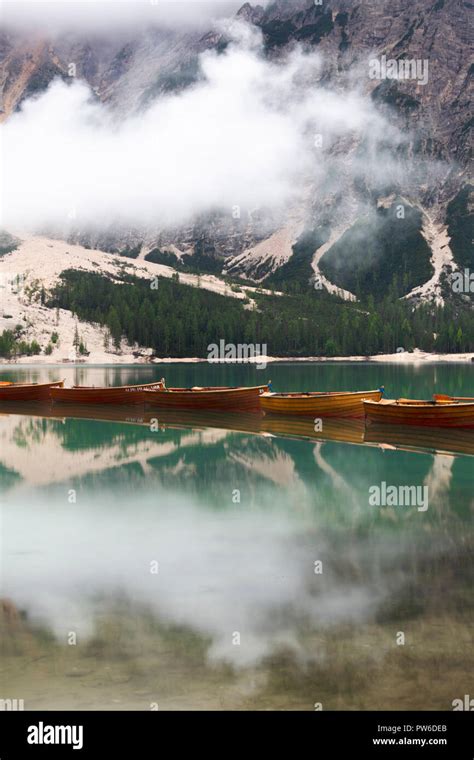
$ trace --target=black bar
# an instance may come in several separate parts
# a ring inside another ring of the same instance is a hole
[[[399,712],[272,712],[169,712],[163,711],[129,712],[19,711],[0,713],[0,760],[14,760],[25,757],[79,758],[88,757],[141,757],[179,756],[184,751],[222,756],[237,750],[253,756],[260,749],[266,758],[273,748],[281,757],[286,746],[292,747],[291,758],[307,754],[313,760],[337,757],[386,758],[400,757],[419,758],[452,758],[456,760],[471,760],[474,756],[474,724],[472,712],[453,711]],[[73,743],[46,744],[50,738],[68,740]],[[28,743],[28,737],[32,740],[43,739],[43,744]],[[65,727],[64,731],[55,732],[59,726]]]

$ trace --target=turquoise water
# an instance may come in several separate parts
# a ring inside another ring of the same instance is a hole
[[[336,390],[363,390],[385,386],[387,397],[409,397],[430,398],[433,393],[438,392],[456,395],[474,395],[474,363],[451,363],[431,365],[404,365],[344,362],[332,363],[271,363],[264,369],[257,369],[250,365],[210,365],[204,362],[192,364],[129,365],[124,367],[115,365],[89,367],[85,366],[73,367],[68,365],[50,366],[0,366],[0,380],[15,380],[19,382],[48,382],[64,378],[67,384],[117,385],[156,381],[164,375],[168,386],[217,385],[261,385],[271,379],[275,391]]]
[[[1,697],[24,698],[26,708],[105,709],[316,709],[450,709],[453,700],[467,694],[472,683],[473,537],[473,433],[412,435],[401,440],[365,432],[362,422],[328,423],[319,434],[310,422],[300,428],[242,417],[147,416],[139,408],[112,420],[70,418],[67,408],[11,409],[0,407],[0,497],[2,521],[2,628]],[[122,367],[1,368],[0,379],[44,381],[65,377],[68,384],[117,384],[150,382],[164,375],[169,385],[259,384],[271,378],[275,390],[354,390],[386,386],[388,396],[429,397],[433,391],[474,396],[474,365],[401,366],[344,364],[274,365],[265,369],[200,364]],[[371,489],[382,485],[426,489],[426,502],[387,505],[370,502]]]

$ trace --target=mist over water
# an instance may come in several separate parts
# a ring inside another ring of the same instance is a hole
[[[158,699],[171,709],[180,706],[311,707],[319,697],[331,708],[347,709],[358,704],[395,707],[400,698],[414,705],[428,697],[410,686],[410,672],[423,682],[433,706],[441,709],[467,687],[456,672],[450,652],[467,651],[472,610],[469,557],[472,553],[472,456],[440,454],[418,442],[414,451],[364,442],[359,422],[329,425],[318,435],[304,427],[302,439],[292,430],[246,428],[235,430],[227,419],[205,422],[162,418],[155,433],[137,409],[121,420],[79,419],[55,408],[30,414],[0,409],[0,494],[2,537],[2,592],[7,617],[0,619],[4,681],[10,692],[24,694],[31,705],[79,707],[83,699],[101,709],[125,705],[147,710],[147,700]],[[415,507],[371,507],[368,488],[382,482],[429,487],[429,509],[422,513]],[[292,367],[293,382],[305,384],[305,373],[320,373],[319,383],[333,383],[331,372],[354,372],[339,381],[366,385],[373,367]],[[394,388],[409,382],[420,392],[433,369],[392,368],[383,370]],[[224,368],[174,366],[173,377],[180,383],[189,372],[205,383]],[[114,368],[117,384],[132,375],[142,381],[148,368]],[[81,369],[86,381],[95,382],[108,369]],[[235,383],[248,367],[225,368]],[[394,639],[402,631],[408,639],[403,652]],[[288,367],[281,366],[274,376],[283,384]],[[467,383],[470,367],[458,368]],[[78,641],[70,647],[71,633]]]
[[[23,497],[3,512],[4,550],[9,563],[4,579],[4,592],[26,610],[33,621],[48,626],[63,641],[68,631],[77,629],[79,636],[92,635],[95,615],[103,612],[104,600],[128,599],[133,606],[145,608],[162,621],[187,626],[212,639],[208,656],[228,659],[237,664],[248,664],[271,652],[273,645],[282,642],[298,648],[295,628],[305,620],[325,626],[366,617],[384,590],[370,578],[338,577],[337,562],[326,537],[308,517],[289,515],[283,498],[270,510],[249,509],[242,505],[230,506],[230,494],[223,496],[223,510],[217,512],[176,494],[159,491],[141,496],[139,503],[105,492],[92,499],[79,495],[77,504],[66,504],[64,500],[30,502]],[[327,565],[321,578],[314,574],[314,561],[322,558]],[[232,632],[240,632],[242,646],[232,646]],[[362,560],[364,545],[355,548],[354,559]],[[159,562],[158,574],[152,574],[152,561]]]

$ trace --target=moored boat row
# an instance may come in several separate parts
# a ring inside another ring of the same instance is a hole
[[[106,405],[146,405],[169,409],[183,409],[248,412],[260,412],[259,397],[262,392],[267,389],[267,385],[248,387],[211,387],[167,388],[163,379],[158,382],[138,385],[102,387],[82,386],[64,387],[64,381],[42,384],[6,384],[0,387],[0,401],[32,401],[49,400],[53,403],[63,404]]]
[[[270,417],[281,415],[287,417],[328,418],[365,418],[368,425],[373,423],[438,427],[474,427],[474,397],[454,397],[437,394],[429,402],[407,399],[390,400],[383,398],[384,388],[369,391],[335,392],[274,393],[270,389],[272,384],[247,387],[214,387],[168,388],[163,380],[148,384],[104,387],[82,386],[64,387],[64,380],[48,383],[0,383],[0,401],[49,401],[55,404],[135,406],[140,405],[172,410],[181,410],[248,413],[263,412]]]
[[[90,388],[78,386],[69,389],[61,388],[52,389],[50,396],[51,400],[58,403],[115,404],[135,404],[155,406],[171,409],[206,409],[226,411],[259,411],[259,395],[268,386],[242,387],[203,387],[181,388],[166,388],[165,383],[163,379],[161,382],[138,386],[128,386],[104,388]]]

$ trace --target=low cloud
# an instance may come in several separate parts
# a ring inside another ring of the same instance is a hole
[[[173,226],[215,208],[231,214],[235,206],[246,208],[264,206],[283,213],[312,187],[315,193],[322,192],[329,182],[338,187],[333,171],[337,164],[330,151],[339,140],[364,144],[363,169],[387,177],[393,169],[383,151],[400,140],[398,133],[378,114],[370,100],[355,88],[330,91],[320,84],[322,65],[320,56],[296,49],[281,63],[270,62],[262,54],[261,34],[252,28],[235,23],[226,29],[234,40],[223,55],[210,50],[200,56],[201,81],[183,92],[159,97],[144,112],[120,119],[82,82],[53,82],[45,93],[24,102],[21,109],[3,125],[3,226],[14,228],[65,227],[72,218],[74,226],[105,226],[119,221],[123,224]],[[348,168],[340,179],[340,191],[347,187]],[[361,155],[359,151],[354,171],[360,171]]]
[[[0,5],[2,23],[5,27],[20,30],[46,31],[48,34],[80,29],[91,32],[107,33],[153,25],[165,27],[193,27],[206,26],[214,19],[236,12],[242,4],[239,0],[51,0],[1,0]]]

